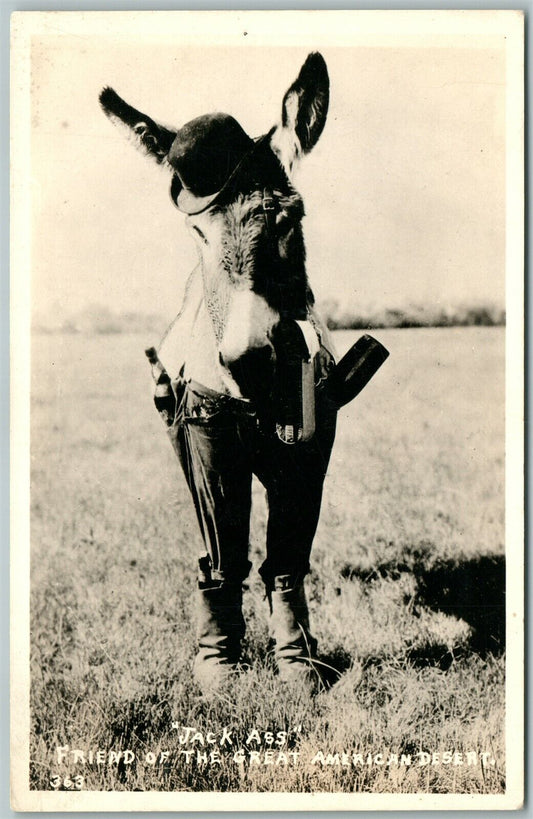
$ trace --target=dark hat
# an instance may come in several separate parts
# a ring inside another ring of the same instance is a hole
[[[177,133],[168,155],[168,161],[175,171],[171,186],[171,197],[179,209],[188,214],[195,214],[207,209],[227,186],[244,160],[258,143],[248,136],[237,121],[229,115],[221,113],[214,113],[201,116],[184,125]]]

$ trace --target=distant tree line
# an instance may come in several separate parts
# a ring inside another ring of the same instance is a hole
[[[377,308],[367,307],[359,309],[344,305],[336,300],[324,300],[316,306],[330,329],[361,329],[474,326],[501,326],[505,324],[505,309],[494,304],[430,305],[420,305],[414,304],[397,308]],[[115,334],[141,332],[162,333],[173,316],[135,311],[116,313],[106,306],[93,304],[77,312],[66,315],[35,314],[33,322],[33,331],[37,333],[64,333]]]
[[[505,309],[490,303],[480,304],[430,305],[412,304],[396,308],[365,308],[360,310],[344,306],[336,300],[326,300],[317,305],[330,329],[359,329],[437,327],[474,326],[505,326]]]

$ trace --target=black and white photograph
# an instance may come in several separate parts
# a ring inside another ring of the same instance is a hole
[[[12,806],[16,811],[512,809],[523,801],[523,337],[524,329],[523,14],[516,11],[298,11],[16,12],[11,19],[12,382],[11,723]]]

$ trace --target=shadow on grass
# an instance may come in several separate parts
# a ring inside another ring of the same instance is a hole
[[[343,675],[353,664],[353,658],[339,645],[335,650],[327,653],[319,652],[316,660],[315,669],[320,679],[320,683],[324,688],[329,689],[339,682]],[[274,656],[274,642],[270,639],[265,645],[253,645],[253,658],[249,645],[244,651],[244,664],[252,667],[257,659],[260,665],[269,669],[272,674],[277,675],[277,668]]]
[[[351,566],[345,566],[340,574],[347,579],[357,578],[364,583],[370,583],[381,578],[398,579],[403,572],[412,573],[417,581],[417,589],[414,601],[414,613],[421,606],[461,619],[470,626],[471,632],[468,643],[454,651],[443,645],[430,645],[411,650],[408,658],[418,665],[436,665],[445,669],[457,658],[470,650],[484,657],[488,654],[499,655],[505,650],[505,560],[503,556],[483,556],[461,561],[438,561],[428,568],[423,554],[413,553],[411,562],[402,563],[396,562],[384,563],[369,570],[364,570]]]
[[[419,578],[419,592],[422,604],[434,609],[456,617],[468,623],[472,630],[470,641],[470,648],[482,656],[491,653],[497,655],[505,650],[505,561],[503,556],[484,556],[459,563],[447,561],[438,564],[429,571],[423,572]]]
[[[339,646],[336,650],[328,654],[319,653],[318,657],[320,674],[321,680],[325,688],[329,689],[339,682],[342,676],[352,666],[353,661],[350,655]]]

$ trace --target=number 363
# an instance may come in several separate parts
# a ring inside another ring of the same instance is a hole
[[[63,777],[55,775],[50,778],[50,784],[51,788],[57,790],[61,789],[64,790],[83,790],[84,778],[82,775],[76,775],[72,777],[67,776]]]

